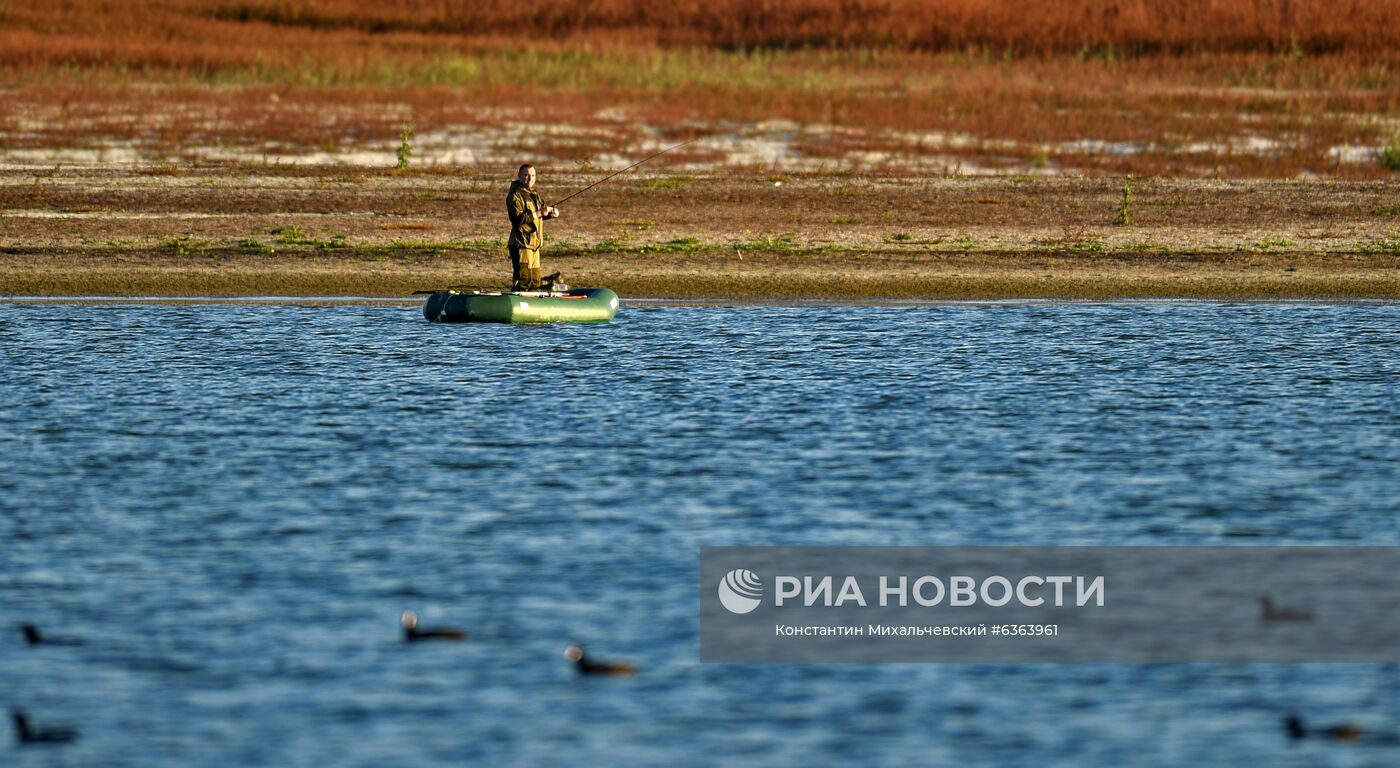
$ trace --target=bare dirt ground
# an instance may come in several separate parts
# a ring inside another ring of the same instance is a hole
[[[626,297],[823,298],[996,298],[1229,297],[1400,298],[1400,187],[1393,182],[1136,179],[1125,202],[1123,177],[922,177],[792,174],[737,170],[689,175],[638,173],[613,180],[566,204],[562,219],[548,224],[544,267],[562,270],[571,285],[607,285]],[[451,285],[502,289],[509,281],[503,199],[513,169],[401,172],[332,167],[269,166],[0,169],[0,294],[27,296],[92,295],[332,295],[393,296]],[[549,201],[598,178],[544,167],[539,190]]]

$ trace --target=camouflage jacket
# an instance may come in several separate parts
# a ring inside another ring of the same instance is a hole
[[[517,180],[512,182],[506,200],[507,213],[511,224],[509,244],[520,248],[537,249],[542,246],[542,228],[544,204],[539,195],[529,189]]]

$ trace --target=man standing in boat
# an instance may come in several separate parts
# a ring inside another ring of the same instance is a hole
[[[542,220],[558,218],[559,212],[556,207],[545,205],[539,195],[534,192],[537,171],[531,164],[519,166],[517,179],[512,182],[506,200],[506,206],[511,228],[508,244],[513,273],[512,291],[532,291],[562,289],[559,272],[542,278],[539,251],[542,245]]]

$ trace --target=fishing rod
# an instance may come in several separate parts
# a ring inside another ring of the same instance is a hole
[[[598,185],[635,168],[655,158],[672,151],[696,142],[705,137],[697,137],[688,141],[667,148],[653,154],[621,170],[615,172],[587,186],[572,193],[555,203],[554,208]],[[440,290],[415,290],[412,295],[428,295],[465,288],[459,285]]]
[[[669,147],[645,158],[623,169],[613,173],[587,186],[572,193],[552,205],[556,208],[571,199],[615,177],[633,169],[655,158],[672,151],[699,141],[702,137],[698,137],[685,142]]]

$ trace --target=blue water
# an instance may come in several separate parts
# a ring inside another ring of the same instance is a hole
[[[1392,666],[838,666],[727,666],[698,664],[698,548],[704,545],[1400,544],[1400,304],[1107,303],[846,307],[628,308],[607,326],[430,326],[413,306],[0,305],[0,703],[82,731],[75,745],[22,749],[0,740],[0,764],[411,765],[425,764],[728,765],[1373,765],[1400,762],[1392,747],[1286,742],[1278,722],[1286,711],[1400,732],[1400,669]],[[634,679],[579,678],[561,655],[570,641],[642,668]],[[467,644],[404,644],[397,616],[410,607],[431,624],[469,628]],[[87,642],[78,647],[27,647],[15,627],[22,620]]]

